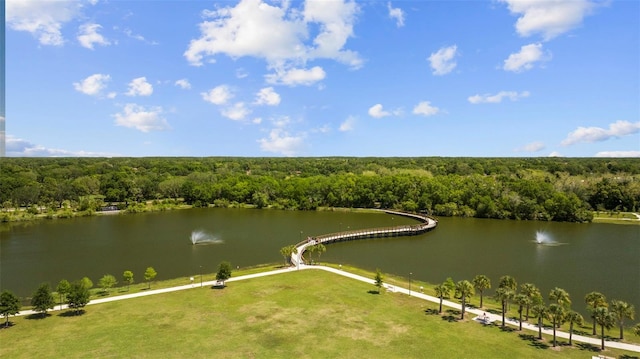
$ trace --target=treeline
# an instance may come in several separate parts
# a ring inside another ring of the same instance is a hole
[[[217,157],[197,158],[146,158],[4,158],[0,160],[0,200],[3,210],[0,221],[10,220],[10,209],[21,207],[34,214],[64,209],[70,212],[92,212],[110,205],[134,211],[147,201],[170,199],[196,206],[230,206],[240,204],[283,209],[312,210],[321,207],[343,207],[382,208],[429,213],[440,216],[459,216],[584,222],[592,219],[592,211],[640,211],[640,160],[632,158],[443,158],[438,157],[406,158],[230,158]]]

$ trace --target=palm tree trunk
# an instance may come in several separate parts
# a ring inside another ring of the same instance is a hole
[[[595,315],[592,316],[593,320],[593,330],[592,335],[596,335],[596,329],[597,327]]]
[[[520,309],[519,312],[519,331],[522,331],[522,309]]]
[[[604,325],[601,325],[601,350],[605,350],[605,346],[604,333]]]
[[[572,338],[573,326],[573,322],[570,323],[569,338],[569,344],[571,347],[572,343]]]
[[[526,319],[524,320],[528,321],[529,319],[529,311],[530,307],[528,303],[526,306]]]
[[[620,338],[621,340],[624,339],[623,334],[623,325],[624,324],[620,323]]]
[[[556,345],[556,321],[554,317],[553,324],[553,347],[557,346]]]
[[[542,339],[542,318],[538,318],[538,322],[539,332],[538,339]]]
[[[441,296],[440,301],[439,310],[439,314],[443,313],[442,312],[442,309],[443,299]]]
[[[502,307],[502,327],[504,330],[505,326],[505,316],[506,308],[506,304],[503,300]]]
[[[481,290],[480,295],[480,308],[484,307],[483,306],[483,294]]]
[[[465,308],[465,298],[466,297],[462,296],[462,300],[461,315],[461,320],[464,320]]]

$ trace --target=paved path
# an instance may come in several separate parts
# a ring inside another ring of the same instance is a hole
[[[168,288],[158,289],[111,297],[92,300],[87,305],[99,304],[114,301],[172,292],[201,287],[200,283],[195,283],[186,285]],[[371,284],[375,284],[373,279],[330,267],[315,265],[311,266],[300,264],[299,269],[304,270],[313,269],[326,271],[363,282]],[[387,290],[406,294],[421,299],[440,304],[440,299],[436,297],[428,295],[412,290],[411,292],[406,288],[384,284],[384,286]],[[230,278],[226,282],[232,282],[291,272],[295,271],[297,267],[291,267],[287,268]],[[605,347],[614,348],[635,352],[640,352],[640,345],[624,343],[613,341],[605,341]],[[471,308],[467,308],[466,313],[481,316],[486,313],[490,321],[502,321],[501,315],[492,314],[479,309]],[[571,340],[591,344],[599,348],[601,344],[601,339],[588,337],[574,334]],[[442,305],[460,310],[462,306],[458,303],[444,300]],[[523,329],[538,332],[538,326],[523,321]],[[569,338],[569,334],[565,332],[555,331],[558,338]],[[27,310],[19,312],[18,316],[30,315],[37,313],[31,310]],[[207,281],[202,283],[202,287],[209,287],[214,285],[217,281]],[[518,326],[518,321],[506,318],[506,323],[513,326]],[[542,333],[549,335],[553,335],[552,330],[543,328]],[[61,306],[57,305],[55,310],[67,309],[66,305]]]

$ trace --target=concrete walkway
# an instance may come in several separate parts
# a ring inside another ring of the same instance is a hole
[[[373,279],[365,277],[338,269],[317,265],[308,266],[300,263],[298,268],[292,267],[230,278],[225,282],[232,282],[292,272],[298,269],[303,270],[315,269],[316,270],[322,270],[374,285],[375,283]],[[117,296],[92,300],[87,305],[91,305],[147,296],[184,290],[197,288],[201,286],[200,283],[194,283],[181,286],[152,290]],[[441,299],[421,293],[414,290],[410,291],[406,288],[384,284],[384,286],[387,290],[401,293],[409,295],[413,297],[439,304]],[[609,348],[615,348],[635,352],[640,352],[640,345],[624,343],[613,341],[605,341],[605,346]],[[503,320],[501,315],[492,314],[480,309],[471,308],[467,308],[466,313],[478,316],[482,316],[486,313],[490,322]],[[595,346],[599,348],[601,344],[601,339],[588,337],[574,334],[572,337],[572,341],[587,343]],[[528,330],[538,332],[538,326],[523,321],[522,326],[523,330]],[[461,304],[444,300],[443,305],[454,309],[461,310]],[[568,339],[570,334],[566,332],[556,331],[556,337]],[[28,309],[17,314],[17,316],[22,316],[36,314],[36,312]],[[506,324],[518,327],[518,321],[512,319],[506,318]],[[216,281],[207,281],[202,283],[202,287],[210,287],[216,284]],[[53,311],[68,309],[67,305],[57,305]],[[549,335],[554,335],[552,330],[543,328],[542,333]]]

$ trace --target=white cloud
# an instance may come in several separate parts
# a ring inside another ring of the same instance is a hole
[[[241,68],[237,69],[236,70],[236,77],[239,79],[245,78],[249,76],[249,74],[245,69]]]
[[[43,45],[62,46],[65,42],[61,30],[63,25],[80,15],[80,10],[82,5],[80,1],[74,0],[42,1],[40,0],[9,0],[5,2],[6,10],[5,16],[8,27],[13,30],[29,32],[38,39],[39,43]]]
[[[103,27],[99,24],[91,23],[80,25],[79,29],[79,33],[77,39],[82,46],[89,49],[94,50],[94,44],[105,46],[110,45],[110,42],[97,32]]]
[[[387,5],[389,13],[389,17],[396,20],[396,24],[398,28],[404,26],[404,18],[405,14],[403,10],[399,8],[392,8],[391,3],[390,1]]]
[[[222,105],[228,102],[234,96],[228,86],[224,85],[220,85],[212,89],[208,92],[200,93],[205,101],[218,105]]]
[[[444,75],[450,73],[457,65],[454,59],[457,54],[457,45],[453,45],[448,47],[444,47],[440,49],[436,52],[431,54],[428,59],[434,75]]]
[[[369,108],[368,113],[371,116],[375,118],[380,118],[384,117],[392,115],[391,114],[391,113],[383,110],[383,105],[381,104],[376,104]]]
[[[511,13],[519,16],[515,25],[517,33],[524,37],[539,33],[543,36],[544,40],[549,40],[570,30],[579,26],[582,22],[585,16],[591,13],[596,4],[588,0],[547,0],[543,1],[531,0],[499,0],[507,4]]]
[[[251,110],[245,107],[245,104],[242,102],[237,102],[232,106],[225,109],[221,111],[222,115],[232,120],[238,121],[242,120],[251,113]]]
[[[278,105],[281,101],[280,95],[274,91],[273,87],[267,87],[261,89],[256,95],[255,104],[260,105],[265,105],[274,106]]]
[[[608,129],[597,127],[579,127],[568,135],[561,143],[564,146],[572,145],[578,143],[585,142],[589,143],[605,141],[613,138],[617,138],[635,134],[640,132],[640,121],[634,123],[626,121],[617,121],[617,122],[610,124]]]
[[[507,71],[520,72],[533,68],[534,63],[542,61],[547,61],[552,57],[549,53],[545,55],[542,50],[542,44],[539,43],[535,44],[529,44],[521,47],[520,52],[511,54],[504,62],[503,69]]]
[[[261,124],[263,120],[261,119],[263,118],[257,117],[253,119],[252,122],[252,123],[257,124]]]
[[[78,91],[87,95],[96,96],[100,95],[102,90],[106,88],[107,84],[106,83],[111,79],[109,75],[101,74],[96,74],[89,76],[80,82],[73,83],[74,88]]]
[[[140,77],[132,80],[128,85],[129,89],[126,95],[129,96],[150,96],[153,92],[153,88],[151,84],[147,82],[146,77]]]
[[[191,40],[184,56],[191,65],[202,66],[204,58],[222,54],[235,58],[250,56],[265,59],[269,67],[284,69],[303,64],[308,60],[322,58],[336,60],[357,69],[363,64],[357,52],[343,49],[348,39],[353,36],[353,28],[359,8],[354,1],[346,0],[325,1],[319,0],[306,0],[303,9],[290,7],[290,1],[268,2],[260,0],[241,0],[235,7],[230,6],[204,11],[203,15],[208,19],[199,24],[201,37]],[[317,33],[310,43],[309,32]]]
[[[308,70],[296,68],[285,70],[278,70],[273,74],[269,74],[265,75],[266,81],[271,84],[276,84],[292,86],[303,85],[309,86],[324,79],[326,75],[325,71],[320,66],[316,66]]]
[[[542,150],[546,147],[543,142],[534,142],[527,144],[520,148],[516,149],[516,151],[521,152],[538,152]]]
[[[468,101],[473,104],[488,103],[498,103],[502,102],[503,98],[507,98],[512,101],[516,101],[522,98],[528,97],[530,94],[527,90],[519,93],[515,91],[501,91],[494,95],[490,94],[486,94],[480,95],[478,94],[468,97]]]
[[[125,105],[123,111],[114,115],[116,125],[130,128],[134,128],[142,132],[158,131],[170,129],[170,127],[165,119],[162,117],[163,111],[161,107],[153,107],[148,109],[139,105],[130,103]]]
[[[270,131],[268,138],[259,139],[258,142],[262,151],[282,154],[286,156],[294,156],[300,151],[304,143],[305,134],[293,136],[283,129],[279,128],[275,128]]]
[[[29,141],[11,136],[7,136],[6,141],[6,155],[9,157],[112,157],[116,155],[112,153],[93,152],[85,151],[73,151],[58,149],[47,148],[41,145],[37,145],[30,142]]]
[[[350,131],[354,130],[356,122],[357,122],[357,118],[353,116],[349,116],[344,122],[340,124],[339,129],[339,131],[344,132]]]
[[[640,157],[640,151],[604,151],[596,153],[595,157],[618,157],[616,158],[623,157]]]
[[[421,102],[413,108],[413,114],[419,115],[430,116],[437,114],[441,111],[440,109],[436,107],[431,105],[429,101],[423,101]]]
[[[185,79],[180,79],[175,82],[175,85],[180,87],[182,89],[191,89],[191,85],[187,78],[183,78]]]
[[[564,157],[561,155],[562,154],[556,151],[551,152],[548,156],[549,157]]]

